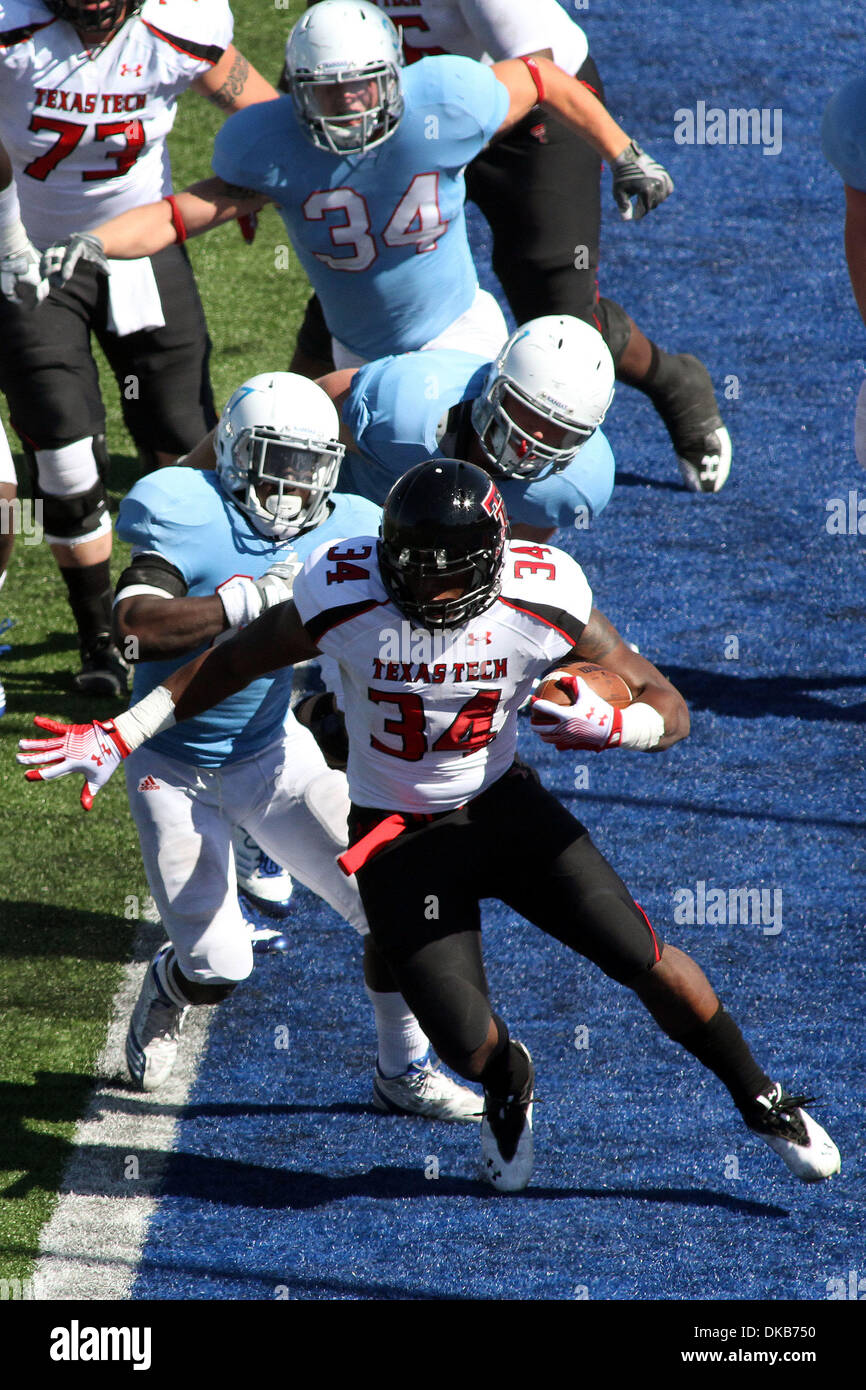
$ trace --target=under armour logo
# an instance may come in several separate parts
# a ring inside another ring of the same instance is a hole
[[[468,633],[466,640],[468,645],[473,645],[482,641],[488,645],[493,641],[492,632],[487,631],[483,633]]]
[[[120,70],[120,76],[126,76],[133,72],[136,77],[140,77],[142,74],[142,64],[137,64],[134,68],[127,64],[123,63]]]

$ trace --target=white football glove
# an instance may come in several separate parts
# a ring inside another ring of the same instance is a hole
[[[580,676],[564,672],[559,678],[559,684],[569,688],[574,702],[568,707],[532,696],[530,721],[532,729],[547,743],[561,750],[583,749],[597,752],[620,743],[622,731],[622,712],[595,693]],[[538,722],[536,715],[545,715],[545,723]]]
[[[269,609],[291,598],[294,579],[303,567],[303,562],[294,557],[279,562],[270,567],[257,582],[246,576],[235,576],[217,587],[216,592],[222,602],[230,628],[243,627]]]
[[[17,760],[20,764],[39,764],[25,773],[27,781],[45,781],[76,772],[84,773],[85,781],[80,800],[84,810],[91,810],[94,794],[107,782],[117,766],[131,751],[112,721],[68,725],[38,715],[33,721],[37,726],[50,732],[53,736],[47,739],[20,739]]]
[[[7,300],[26,308],[35,308],[49,293],[50,285],[42,273],[40,254],[21,228],[23,239],[17,250],[0,258],[0,291]]]
[[[61,287],[67,283],[72,276],[80,260],[92,261],[100,272],[107,275],[111,272],[102,241],[92,233],[74,233],[66,243],[60,243],[50,246],[43,252],[41,265],[42,275],[54,285]]]
[[[668,197],[674,187],[671,177],[662,166],[632,141],[621,154],[611,162],[614,197],[623,220],[638,220]],[[633,206],[632,197],[636,200]]]

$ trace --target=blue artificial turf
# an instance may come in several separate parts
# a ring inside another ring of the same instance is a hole
[[[305,891],[297,888],[288,958],[266,961],[218,1013],[135,1283],[135,1298],[480,1299],[826,1299],[829,1280],[866,1270],[862,1225],[863,967],[863,785],[866,696],[866,539],[827,533],[828,502],[866,488],[852,452],[852,420],[866,337],[854,307],[842,254],[842,185],[822,160],[817,131],[826,98],[862,64],[862,26],[839,0],[701,5],[674,0],[642,7],[594,3],[584,21],[616,115],[673,173],[676,194],[639,227],[616,224],[607,185],[602,284],[662,346],[703,356],[723,401],[736,452],[730,482],[717,498],[682,492],[664,428],[645,399],[621,387],[606,426],[617,457],[619,486],[595,529],[561,538],[585,566],[599,605],[680,687],[693,709],[692,738],[663,756],[554,754],[522,727],[522,752],[587,825],[660,930],[699,959],[771,1074],[820,1098],[813,1111],[839,1142],[844,1169],[830,1185],[803,1187],[743,1128],[720,1084],[658,1032],[634,998],[494,903],[485,906],[486,950],[493,1001],[537,1061],[537,1167],[530,1191],[511,1199],[493,1195],[478,1179],[478,1136],[472,1128],[376,1116],[369,1103],[374,1040],[355,935]],[[708,106],[781,108],[783,150],[675,145],[674,112],[703,100]],[[760,922],[674,924],[676,892],[753,887],[780,895],[781,931]],[[274,1047],[276,1027],[289,1027],[289,1049]]]

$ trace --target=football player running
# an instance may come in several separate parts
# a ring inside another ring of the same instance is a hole
[[[858,76],[845,84],[831,99],[824,113],[821,132],[824,155],[844,180],[846,205],[844,235],[845,254],[853,292],[862,319],[866,324],[866,77]],[[856,405],[854,436],[856,458],[862,467],[866,467],[866,379],[861,384]]]
[[[74,237],[65,253],[51,254],[61,281],[80,257],[126,257],[146,254],[274,201],[302,265],[321,299],[338,369],[385,355],[436,346],[458,346],[493,356],[508,333],[496,300],[479,288],[465,230],[463,169],[491,138],[510,129],[540,100],[614,162],[630,145],[629,137],[585,87],[544,58],[508,61],[491,68],[464,58],[439,57],[404,71],[398,33],[389,19],[365,0],[325,0],[300,18],[290,34],[285,55],[292,94],[228,120],[216,139],[212,163],[216,175],[177,196],[92,229],[91,237]],[[633,195],[646,210],[661,202],[673,188],[667,172],[645,155],[614,167],[614,191],[626,201]]]
[[[516,757],[518,708],[536,676],[565,663],[595,661],[624,678],[635,699],[622,711],[604,702],[573,674],[571,707],[537,700],[538,734],[556,748],[664,750],[687,735],[690,717],[680,695],[653,665],[629,648],[597,608],[577,562],[553,547],[510,543],[502,500],[488,474],[465,462],[444,459],[417,465],[400,479],[386,501],[379,541],[371,532],[313,551],[295,582],[293,601],[272,608],[238,636],[171,674],[163,685],[111,724],[57,729],[53,740],[22,740],[21,761],[33,763],[30,779],[83,771],[94,788],[153,735],[198,714],[279,664],[326,652],[340,664],[349,730],[350,848],[340,858],[345,872],[355,872],[373,939],[441,1057],[462,1076],[482,1083],[485,1093],[481,1138],[484,1173],[498,1191],[520,1191],[531,1179],[534,1068],[528,1052],[490,1005],[481,951],[479,899],[496,897],[635,993],[664,1032],[720,1077],[744,1119],[803,1181],[817,1181],[839,1171],[839,1150],[803,1108],[807,1098],[790,1095],[762,1069],[696,962],[662,940],[582,826]]]
[[[45,533],[65,584],[79,639],[82,669],[73,681],[78,690],[116,696],[126,691],[128,668],[110,637],[112,591],[110,577],[111,526],[105,499],[105,416],[90,339],[96,336],[118,382],[124,419],[148,469],[170,462],[193,446],[216,421],[208,374],[210,341],[188,258],[180,246],[117,268],[107,284],[87,262],[80,265],[64,286],[50,290],[40,275],[40,251],[61,238],[172,191],[166,140],[182,93],[191,87],[228,113],[278,95],[232,45],[233,20],[225,0],[0,0],[0,135],[8,155],[0,151],[0,384],[9,402],[12,422],[35,468],[37,495],[43,502]]]
[[[517,322],[541,315],[572,314],[600,328],[613,355],[618,378],[647,395],[663,419],[674,446],[683,480],[689,489],[707,493],[720,491],[731,467],[731,441],[720,414],[708,371],[694,354],[669,354],[646,337],[618,302],[599,296],[598,278],[601,213],[601,157],[593,147],[553,115],[538,107],[475,157],[466,171],[467,197],[481,209],[492,232],[492,264]],[[454,54],[491,64],[523,56],[547,57],[576,78],[604,103],[604,90],[584,32],[556,0],[374,0],[399,26],[407,65],[431,55]],[[315,376],[326,371],[331,346],[316,299],[309,303],[292,368]],[[621,216],[640,218],[645,208],[621,199]],[[620,158],[640,161],[644,152],[632,145]],[[323,0],[307,0],[309,8]]]
[[[601,514],[611,497],[614,481],[614,457],[600,426],[613,397],[615,365],[601,335],[588,324],[568,315],[549,315],[522,324],[498,350],[493,360],[453,348],[394,356],[324,376],[319,382],[340,409],[347,452],[340,472],[340,487],[382,504],[395,481],[412,465],[434,456],[458,457],[480,466],[494,477],[510,518],[512,537],[547,542],[559,527],[585,529]]]
[[[220,1003],[253,968],[253,946],[234,891],[232,837],[242,827],[267,851],[365,935],[365,978],[376,1017],[379,1051],[373,1098],[378,1109],[449,1119],[477,1119],[480,1099],[429,1064],[429,1045],[368,936],[356,883],[339,872],[334,858],[346,844],[348,801],[344,775],[327,767],[311,736],[287,713],[293,673],[285,668],[264,676],[200,718],[162,733],[127,761],[127,787],[150,889],[170,939],[149,967],[128,1031],[126,1052],[130,1075],[142,1090],[156,1090],[171,1073],[188,1007]],[[342,454],[335,408],[317,385],[302,377],[278,372],[251,378],[233,394],[219,422],[216,471],[170,466],[138,481],[121,504],[117,532],[134,547],[131,564],[118,581],[116,615],[119,638],[138,655],[133,687],[136,699],[158,690],[179,665],[290,596],[293,578],[310,551],[354,531],[378,526],[380,511],[367,501],[332,493]]]

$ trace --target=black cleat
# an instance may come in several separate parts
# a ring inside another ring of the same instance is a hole
[[[126,697],[128,690],[129,667],[108,633],[98,636],[91,645],[82,651],[82,670],[73,679],[73,687],[80,692],[97,696]]]
[[[727,480],[731,468],[732,450],[730,436],[722,420],[709,374],[703,363],[692,354],[677,354],[671,359],[675,366],[675,378],[663,393],[652,393],[651,397],[669,432],[686,487],[693,491],[710,493],[719,491]]]

